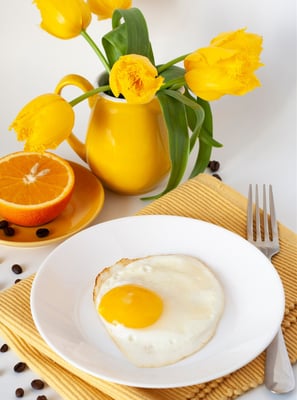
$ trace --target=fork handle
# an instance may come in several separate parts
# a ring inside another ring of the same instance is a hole
[[[295,379],[293,371],[292,366],[289,359],[281,329],[280,328],[277,334],[271,343],[266,350],[266,357],[265,376],[264,381],[265,385],[271,392],[279,394],[283,393],[287,393],[293,390],[295,386]]]

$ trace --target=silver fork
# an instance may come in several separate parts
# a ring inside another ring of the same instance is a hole
[[[280,252],[278,230],[273,195],[272,188],[269,184],[269,197],[270,225],[267,211],[266,190],[266,186],[263,184],[263,215],[262,217],[263,223],[261,223],[261,219],[259,203],[259,196],[258,185],[255,186],[255,207],[253,207],[253,200],[252,185],[249,185],[247,219],[247,240],[252,243],[271,260],[272,256]],[[266,349],[265,372],[264,382],[266,387],[273,393],[287,393],[293,390],[295,386],[295,380],[293,370],[288,355],[281,328],[271,343]],[[263,239],[261,232],[261,224],[263,227]],[[254,235],[254,221],[255,223],[255,238]]]

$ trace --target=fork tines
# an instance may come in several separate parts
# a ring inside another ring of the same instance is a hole
[[[256,241],[272,241],[278,244],[278,232],[276,216],[273,196],[272,185],[268,185],[269,201],[269,209],[270,219],[268,214],[267,199],[267,189],[265,184],[263,184],[262,198],[263,206],[262,210],[260,209],[259,202],[259,189],[257,183],[255,186],[255,205],[253,208],[253,191],[251,183],[249,186],[248,199],[248,219],[247,223],[248,227],[248,241],[254,241],[254,222],[255,226]]]

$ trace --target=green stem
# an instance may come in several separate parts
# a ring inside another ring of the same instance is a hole
[[[110,90],[110,86],[108,85],[104,86],[102,86],[86,92],[78,97],[69,102],[69,104],[73,107],[79,103],[92,96],[98,93],[103,92]]]
[[[179,62],[184,60],[190,53],[183,55],[176,58],[164,64],[163,64],[157,68],[158,70],[158,74],[159,74],[170,67],[171,66]]]
[[[161,86],[160,90],[161,90],[174,87],[177,88],[184,86],[185,82],[185,81],[184,77],[178,77],[180,78],[173,79],[166,82]]]
[[[97,45],[85,30],[83,30],[82,29],[81,34],[86,40],[90,45],[98,56],[104,67],[109,74],[110,71],[110,67],[105,57],[98,47]]]

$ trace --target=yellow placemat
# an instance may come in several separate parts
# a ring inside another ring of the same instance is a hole
[[[265,353],[260,354],[255,360],[239,370],[229,375],[208,383],[173,389],[148,389],[134,388],[107,382],[85,373],[70,365],[51,350],[39,335],[33,322],[30,309],[30,293],[33,275],[0,294],[0,335],[28,366],[40,376],[66,400],[177,400],[196,400],[200,399],[215,400],[231,400],[263,382],[263,376]],[[151,214],[157,214],[180,215],[204,220],[224,227],[244,237],[246,233],[246,198],[215,178],[201,174],[144,208],[138,215]],[[279,273],[285,289],[286,301],[286,309],[282,326],[291,362],[295,364],[297,356],[297,235],[279,223],[281,252],[274,257],[273,262]]]

